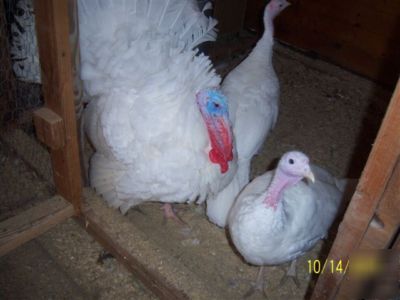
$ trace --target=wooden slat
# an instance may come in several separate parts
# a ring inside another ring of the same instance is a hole
[[[220,299],[219,294],[214,285],[208,285],[196,270],[190,269],[178,255],[173,255],[164,249],[164,245],[155,240],[118,211],[107,206],[104,200],[97,195],[90,189],[84,189],[84,204],[80,220],[85,229],[110,252],[149,289],[153,291],[160,299],[195,299],[199,300]]]
[[[78,220],[88,233],[92,235],[97,241],[100,244],[131,272],[148,288],[153,292],[161,299],[188,299],[188,297],[180,291],[169,285],[156,273],[149,270],[143,265],[143,263],[133,256],[107,233],[104,229],[105,224],[97,214],[92,209],[84,209]]]
[[[308,16],[313,20],[317,22],[320,20],[319,24],[323,24],[327,21],[339,25],[343,24],[349,29],[348,32],[337,31],[337,34],[352,34],[362,32],[368,32],[373,34],[377,34],[384,40],[393,37],[394,32],[393,31],[396,27],[397,23],[397,19],[400,15],[400,11],[396,10],[389,13],[373,9],[369,6],[360,5],[357,1],[317,1],[311,4],[307,3],[298,3],[299,11]]]
[[[393,250],[400,251],[400,234],[398,234],[392,248]]]
[[[296,1],[276,21],[276,34],[277,38],[296,47],[317,53],[322,57],[351,70],[392,87],[396,83],[400,69],[400,45],[398,41],[400,37],[399,24],[400,10],[376,9],[377,2],[374,6],[362,4],[372,1],[361,0],[357,1],[324,0],[322,1]],[[379,2],[379,6],[386,8],[392,5],[391,1]],[[252,20],[251,16],[247,16],[247,20]],[[250,11],[254,15],[258,11]]]
[[[56,196],[15,216],[0,223],[0,257],[26,242],[30,241],[59,223],[74,215],[74,208],[60,196]]]
[[[370,225],[367,231],[360,246],[361,249],[384,249],[388,247],[390,242],[396,237],[394,237],[400,225],[400,164],[398,158],[394,172],[389,181],[383,196],[377,209],[376,214],[383,223],[383,228],[378,228]]]
[[[235,34],[241,31],[243,27],[243,23],[245,15],[246,5],[246,1],[240,0],[215,0],[214,11],[214,17],[219,21],[217,26],[219,34]]]
[[[387,185],[376,211],[376,215],[382,223],[382,227],[377,227],[370,224],[358,248],[364,250],[371,249],[387,249],[396,237],[400,223],[400,165],[398,159],[397,161],[395,169]],[[354,290],[354,282],[350,280],[350,276],[345,276],[340,286],[336,297],[339,299],[352,299]]]
[[[390,178],[393,174],[400,152],[400,140],[399,136],[400,130],[400,81],[395,90],[377,137],[373,148],[371,152],[355,193],[347,210],[343,220],[339,227],[338,233],[327,259],[337,261],[347,261],[352,253],[359,247],[386,188]],[[337,294],[340,284],[345,276],[339,272],[335,273],[326,272],[319,277],[311,299],[333,299]]]
[[[64,121],[66,141],[64,148],[51,151],[51,155],[55,185],[59,194],[74,205],[76,212],[80,210],[82,184],[81,183],[81,177],[75,112],[74,105],[74,101],[71,58],[71,51],[69,41],[69,31],[68,0],[35,0],[35,12],[36,26],[40,57],[42,72],[42,78],[45,106],[59,115]]]

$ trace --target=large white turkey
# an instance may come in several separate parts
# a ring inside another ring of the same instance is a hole
[[[339,180],[323,169],[314,165],[310,166],[308,157],[299,151],[292,151],[283,155],[279,162],[276,170],[267,172],[263,175],[256,178],[242,190],[229,214],[229,229],[234,245],[248,263],[261,266],[281,264],[289,261],[293,261],[287,275],[295,277],[295,259],[309,250],[321,239],[325,237],[338,212],[341,201],[343,197],[347,181],[343,179]],[[255,288],[262,289],[262,277],[260,276]],[[302,182],[303,177],[308,178],[315,183]],[[262,274],[262,266],[259,273]]]
[[[217,193],[230,182],[236,170],[236,162],[226,98],[217,90],[221,79],[214,71],[208,58],[192,49],[202,42],[215,39],[215,20],[205,17],[194,0],[128,0],[124,1],[78,0],[81,58],[82,67],[81,75],[90,102],[84,115],[85,129],[96,151],[91,159],[90,174],[90,183],[112,207],[119,208],[124,213],[130,208],[142,202],[152,200],[166,203],[165,212],[170,212],[170,202],[204,201],[207,196]]]
[[[228,75],[223,82],[222,87],[223,93],[229,98],[230,116],[232,121],[238,156],[238,171],[231,183],[220,193],[214,197],[210,197],[207,201],[207,216],[213,223],[225,228],[229,211],[236,197],[240,191],[249,181],[251,159],[260,149],[270,131],[276,123],[278,113],[279,83],[272,64],[273,42],[273,19],[290,4],[285,0],[271,0],[264,10],[264,34],[247,58],[232,71]]]

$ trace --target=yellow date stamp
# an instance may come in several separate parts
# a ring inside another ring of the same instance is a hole
[[[341,260],[327,260],[311,259],[307,261],[308,265],[308,271],[311,275],[311,273],[316,274],[322,274],[326,272],[333,273],[345,274],[346,273],[349,266],[349,260],[345,261]]]
[[[344,260],[340,259],[336,260],[332,259],[323,260],[315,259],[310,259],[307,261],[308,265],[308,273],[313,274],[334,273],[343,275],[347,273],[354,278],[361,278],[379,274],[385,271],[393,262],[396,257],[392,255],[385,255],[386,253],[381,254],[380,252],[360,252],[348,259]],[[400,260],[399,256],[398,260]]]

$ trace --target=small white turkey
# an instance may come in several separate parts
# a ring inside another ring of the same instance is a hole
[[[123,214],[130,208],[145,201],[160,201],[167,204],[163,206],[166,217],[174,217],[170,202],[203,202],[207,196],[217,193],[230,182],[236,170],[236,160],[228,112],[227,100],[219,90],[220,78],[215,72],[208,57],[192,49],[202,42],[215,39],[215,20],[206,17],[194,0],[130,0],[122,1],[78,0],[81,59],[81,77],[90,102],[84,115],[85,130],[96,151],[90,161],[90,183],[109,205],[120,209]]]
[[[229,214],[229,231],[234,245],[246,261],[252,264],[261,266],[255,289],[263,289],[262,278],[262,270],[264,265],[275,265],[293,261],[286,276],[295,277],[295,260],[309,250],[321,239],[327,236],[328,231],[337,215],[347,182],[343,179],[339,180],[323,169],[309,163],[309,158],[303,153],[296,151],[292,151],[284,154],[280,160],[276,170],[267,172],[263,175],[256,178],[242,190]],[[309,179],[314,183],[307,183],[301,180],[305,178]]]
[[[207,215],[210,221],[221,227],[225,227],[229,211],[240,190],[249,182],[250,166],[252,157],[258,153],[268,134],[275,124],[278,116],[279,83],[272,64],[273,44],[273,19],[290,4],[285,0],[271,0],[264,10],[264,34],[247,58],[236,67],[223,81],[222,90],[229,100],[230,117],[232,122],[238,157],[238,171],[230,184],[216,196],[207,198]]]

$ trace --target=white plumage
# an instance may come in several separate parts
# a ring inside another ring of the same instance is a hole
[[[80,43],[82,62],[82,77],[87,95],[91,99],[84,116],[86,131],[97,152],[91,158],[90,177],[91,184],[106,200],[111,206],[120,208],[123,213],[133,206],[148,200],[167,202],[193,201],[198,197],[200,203],[208,196],[218,192],[230,182],[236,169],[236,159],[227,158],[228,170],[222,172],[223,166],[211,161],[211,144],[208,128],[195,97],[203,90],[219,87],[220,77],[216,75],[208,58],[192,49],[201,42],[215,39],[215,20],[205,17],[194,0],[129,0],[123,1],[79,0]]]
[[[256,178],[243,189],[232,208],[229,215],[229,230],[234,244],[245,260],[254,265],[272,265],[281,264],[295,259],[309,250],[321,239],[325,237],[337,214],[347,180],[340,180],[334,177],[325,170],[314,165],[311,166],[311,174],[308,159],[303,153],[293,151],[285,154],[281,159],[276,170],[267,172],[263,175]],[[313,183],[307,183],[300,180],[306,176],[316,181]]]
[[[285,0],[273,0],[265,7],[264,18],[264,34],[247,58],[232,71],[228,75],[223,82],[222,87],[223,92],[229,99],[232,124],[238,155],[238,171],[231,183],[220,193],[216,197],[212,197],[207,200],[207,215],[211,221],[221,227],[225,227],[229,211],[236,197],[240,191],[249,181],[251,159],[260,149],[270,131],[274,127],[278,115],[279,83],[272,64],[273,28],[273,19],[290,4]]]

